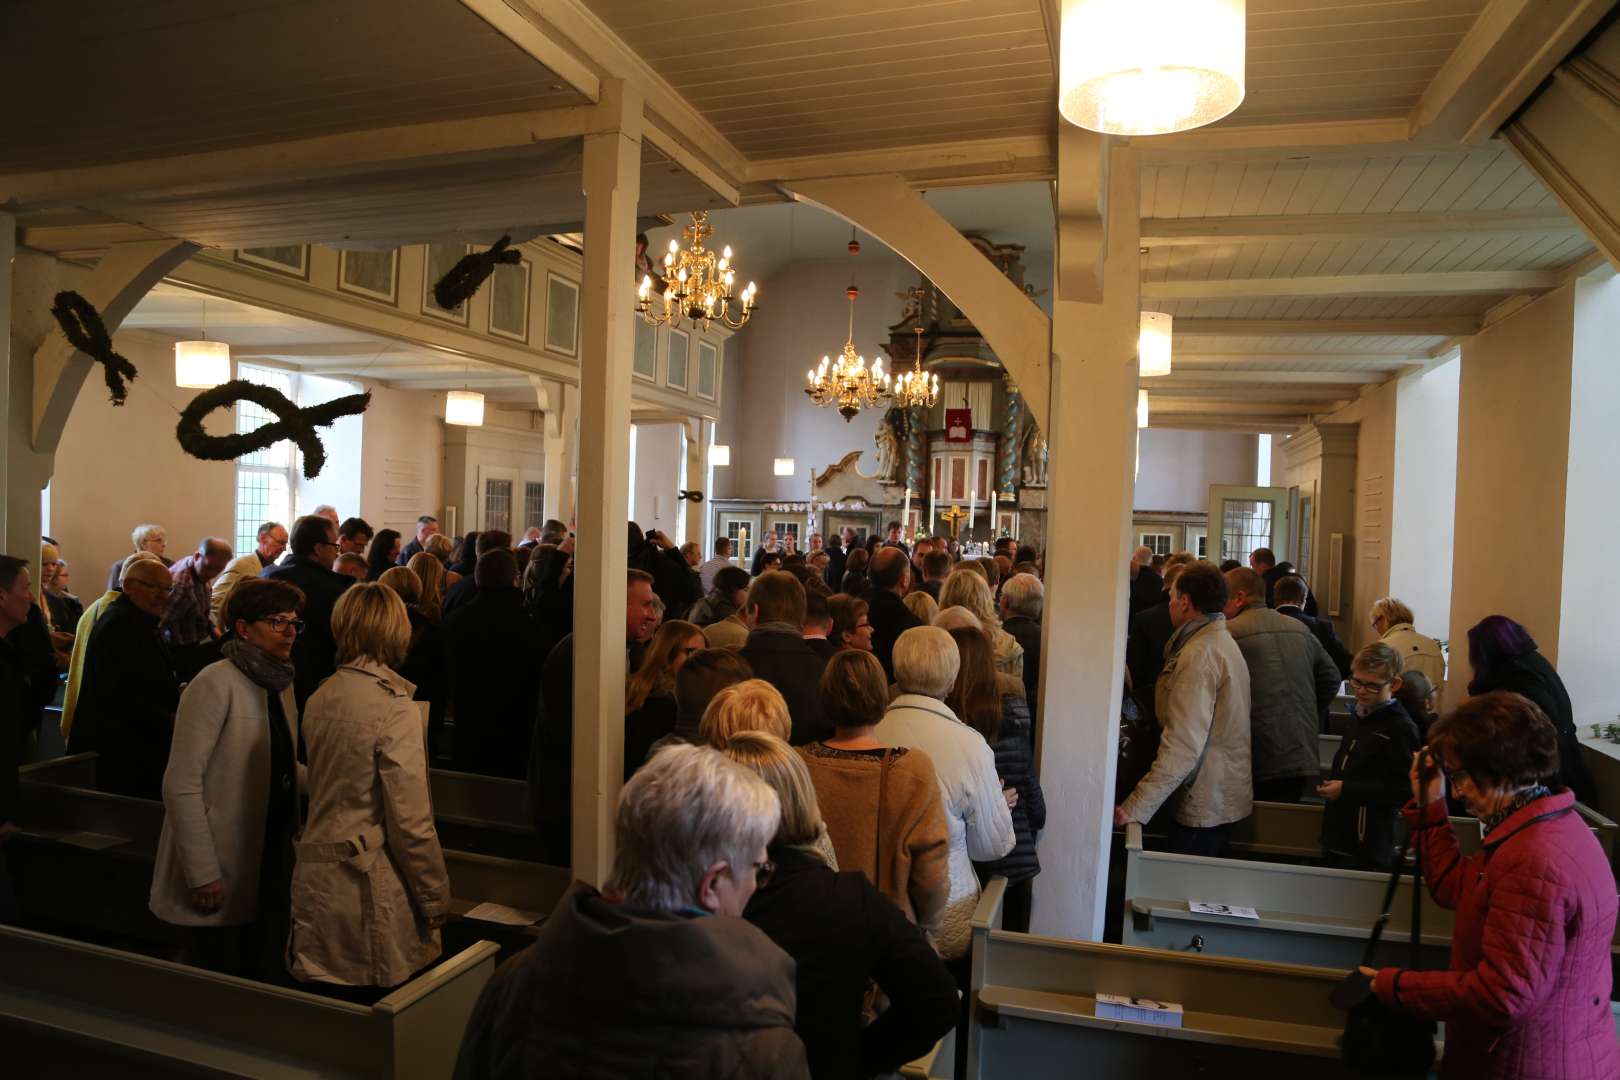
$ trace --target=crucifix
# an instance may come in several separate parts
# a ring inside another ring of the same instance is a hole
[[[946,510],[939,513],[940,518],[947,523],[951,531],[952,539],[957,538],[960,524],[969,517],[969,512],[958,506],[953,506]]]

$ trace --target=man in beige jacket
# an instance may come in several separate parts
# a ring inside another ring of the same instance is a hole
[[[1170,836],[1172,850],[1185,854],[1216,856],[1224,848],[1230,825],[1249,816],[1253,807],[1250,754],[1250,685],[1248,668],[1226,625],[1222,610],[1227,600],[1227,582],[1212,564],[1201,562],[1190,565],[1171,588],[1169,612],[1176,630],[1166,648],[1167,663],[1156,685],[1155,703],[1162,730],[1160,746],[1150,770],[1114,813],[1115,826],[1148,821],[1165,801],[1175,798]]]

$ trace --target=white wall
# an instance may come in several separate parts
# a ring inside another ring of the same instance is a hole
[[[442,517],[443,464],[444,453],[443,432],[444,393],[424,391],[404,391],[371,385],[372,403],[364,418],[359,514],[376,529],[393,528],[408,539],[414,534],[415,520],[424,513]],[[349,513],[345,506],[339,505],[340,513]]]
[[[1203,512],[1209,507],[1208,490],[1211,484],[1252,485],[1256,474],[1257,436],[1250,434],[1149,428],[1140,431],[1140,468],[1136,479],[1134,506],[1136,510]]]
[[[846,258],[796,262],[760,285],[763,304],[748,326],[731,340],[720,440],[733,446],[730,470],[717,470],[717,485],[727,497],[804,500],[808,491],[807,470],[823,469],[854,449],[866,451],[859,464],[868,473],[876,468],[874,437],[884,409],[865,409],[848,423],[832,408],[815,408],[804,393],[806,374],[824,355],[836,356],[848,335],[848,303],[844,292],[850,280],[850,263]],[[894,295],[916,285],[917,271],[894,256],[878,256],[875,243],[854,260],[854,279],[861,292],[856,304],[854,345],[869,362],[884,354],[880,346],[888,341],[887,328],[900,317],[901,301]],[[774,477],[771,466],[775,457],[795,458],[796,474],[790,477]]]
[[[1399,380],[1396,393],[1394,495],[1390,542],[1389,577],[1390,594],[1402,599],[1416,612],[1422,612],[1427,631],[1444,637],[1451,604],[1457,470],[1458,398],[1462,364],[1457,357],[1426,373]]]
[[[1620,364],[1615,363],[1614,344],[1620,340],[1620,278],[1606,266],[1576,283],[1569,445],[1568,497],[1565,509],[1562,603],[1557,665],[1569,691],[1577,723],[1611,722],[1620,711],[1620,681],[1616,680],[1614,611],[1620,610],[1620,579],[1607,570],[1602,554],[1620,533],[1620,504],[1614,497],[1614,471],[1620,455]]]
[[[130,532],[139,523],[163,524],[168,534],[168,558],[178,558],[194,550],[204,535],[230,539],[234,533],[235,468],[233,462],[206,462],[187,455],[179,447],[175,433],[179,412],[197,391],[175,387],[172,344],[154,334],[115,334],[113,346],[139,369],[124,406],[113,408],[99,371],[87,378],[66,424],[52,479],[52,535],[61,542],[63,555],[73,571],[73,589],[87,600],[101,594],[110,565],[131,553]],[[234,428],[234,412],[223,408],[204,420],[207,431],[228,435]]]
[[[681,425],[670,423],[634,424],[636,456],[633,490],[634,519],[644,531],[656,529],[678,542],[683,532],[681,525],[684,505],[676,497],[680,485],[680,470],[684,452]]]
[[[357,515],[361,502],[362,470],[326,467],[316,478],[309,479],[299,476],[294,498],[296,516],[308,515],[319,505],[326,504],[336,508],[341,519]],[[319,430],[329,461],[363,461],[364,415],[341,416],[334,424]],[[306,375],[299,378],[297,396],[301,407],[309,407],[360,392],[359,384],[347,381]]]

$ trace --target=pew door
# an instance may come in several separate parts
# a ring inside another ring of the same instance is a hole
[[[1291,524],[1294,514],[1295,488],[1228,485],[1210,485],[1207,558],[1218,563],[1232,558],[1247,567],[1250,553],[1257,548],[1266,547],[1273,551],[1279,563],[1293,560],[1294,533]]]

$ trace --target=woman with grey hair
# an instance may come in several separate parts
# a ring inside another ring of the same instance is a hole
[[[157,557],[166,567],[173,566],[173,561],[164,556],[166,545],[166,530],[159,524],[144,523],[135,527],[131,534],[131,543],[135,553],[146,551]],[[107,589],[111,591],[119,589],[121,576],[124,565],[128,560],[128,556],[113,563],[108,576]]]
[[[991,747],[978,732],[964,724],[944,701],[956,683],[960,662],[957,645],[949,632],[937,626],[911,628],[898,637],[894,652],[895,678],[900,690],[873,734],[883,746],[919,748],[934,764],[947,821],[949,894],[936,943],[942,957],[950,962],[966,958],[971,937],[970,919],[980,892],[972,862],[998,860],[1012,851],[1016,841],[1009,800],[1017,798],[1010,789],[1004,794]]]
[[[465,1032],[455,1075],[466,1080],[520,1080],[565,1075],[641,1075],[656,1061],[660,1077],[810,1077],[804,1046],[793,1030],[797,1006],[794,962],[761,931],[739,917],[756,889],[773,871],[766,852],[782,817],[777,795],[758,775],[709,748],[675,744],[658,752],[623,786],[615,818],[616,853],[611,878],[601,891],[581,883],[564,897],[529,948],[499,969],[479,999]]]

